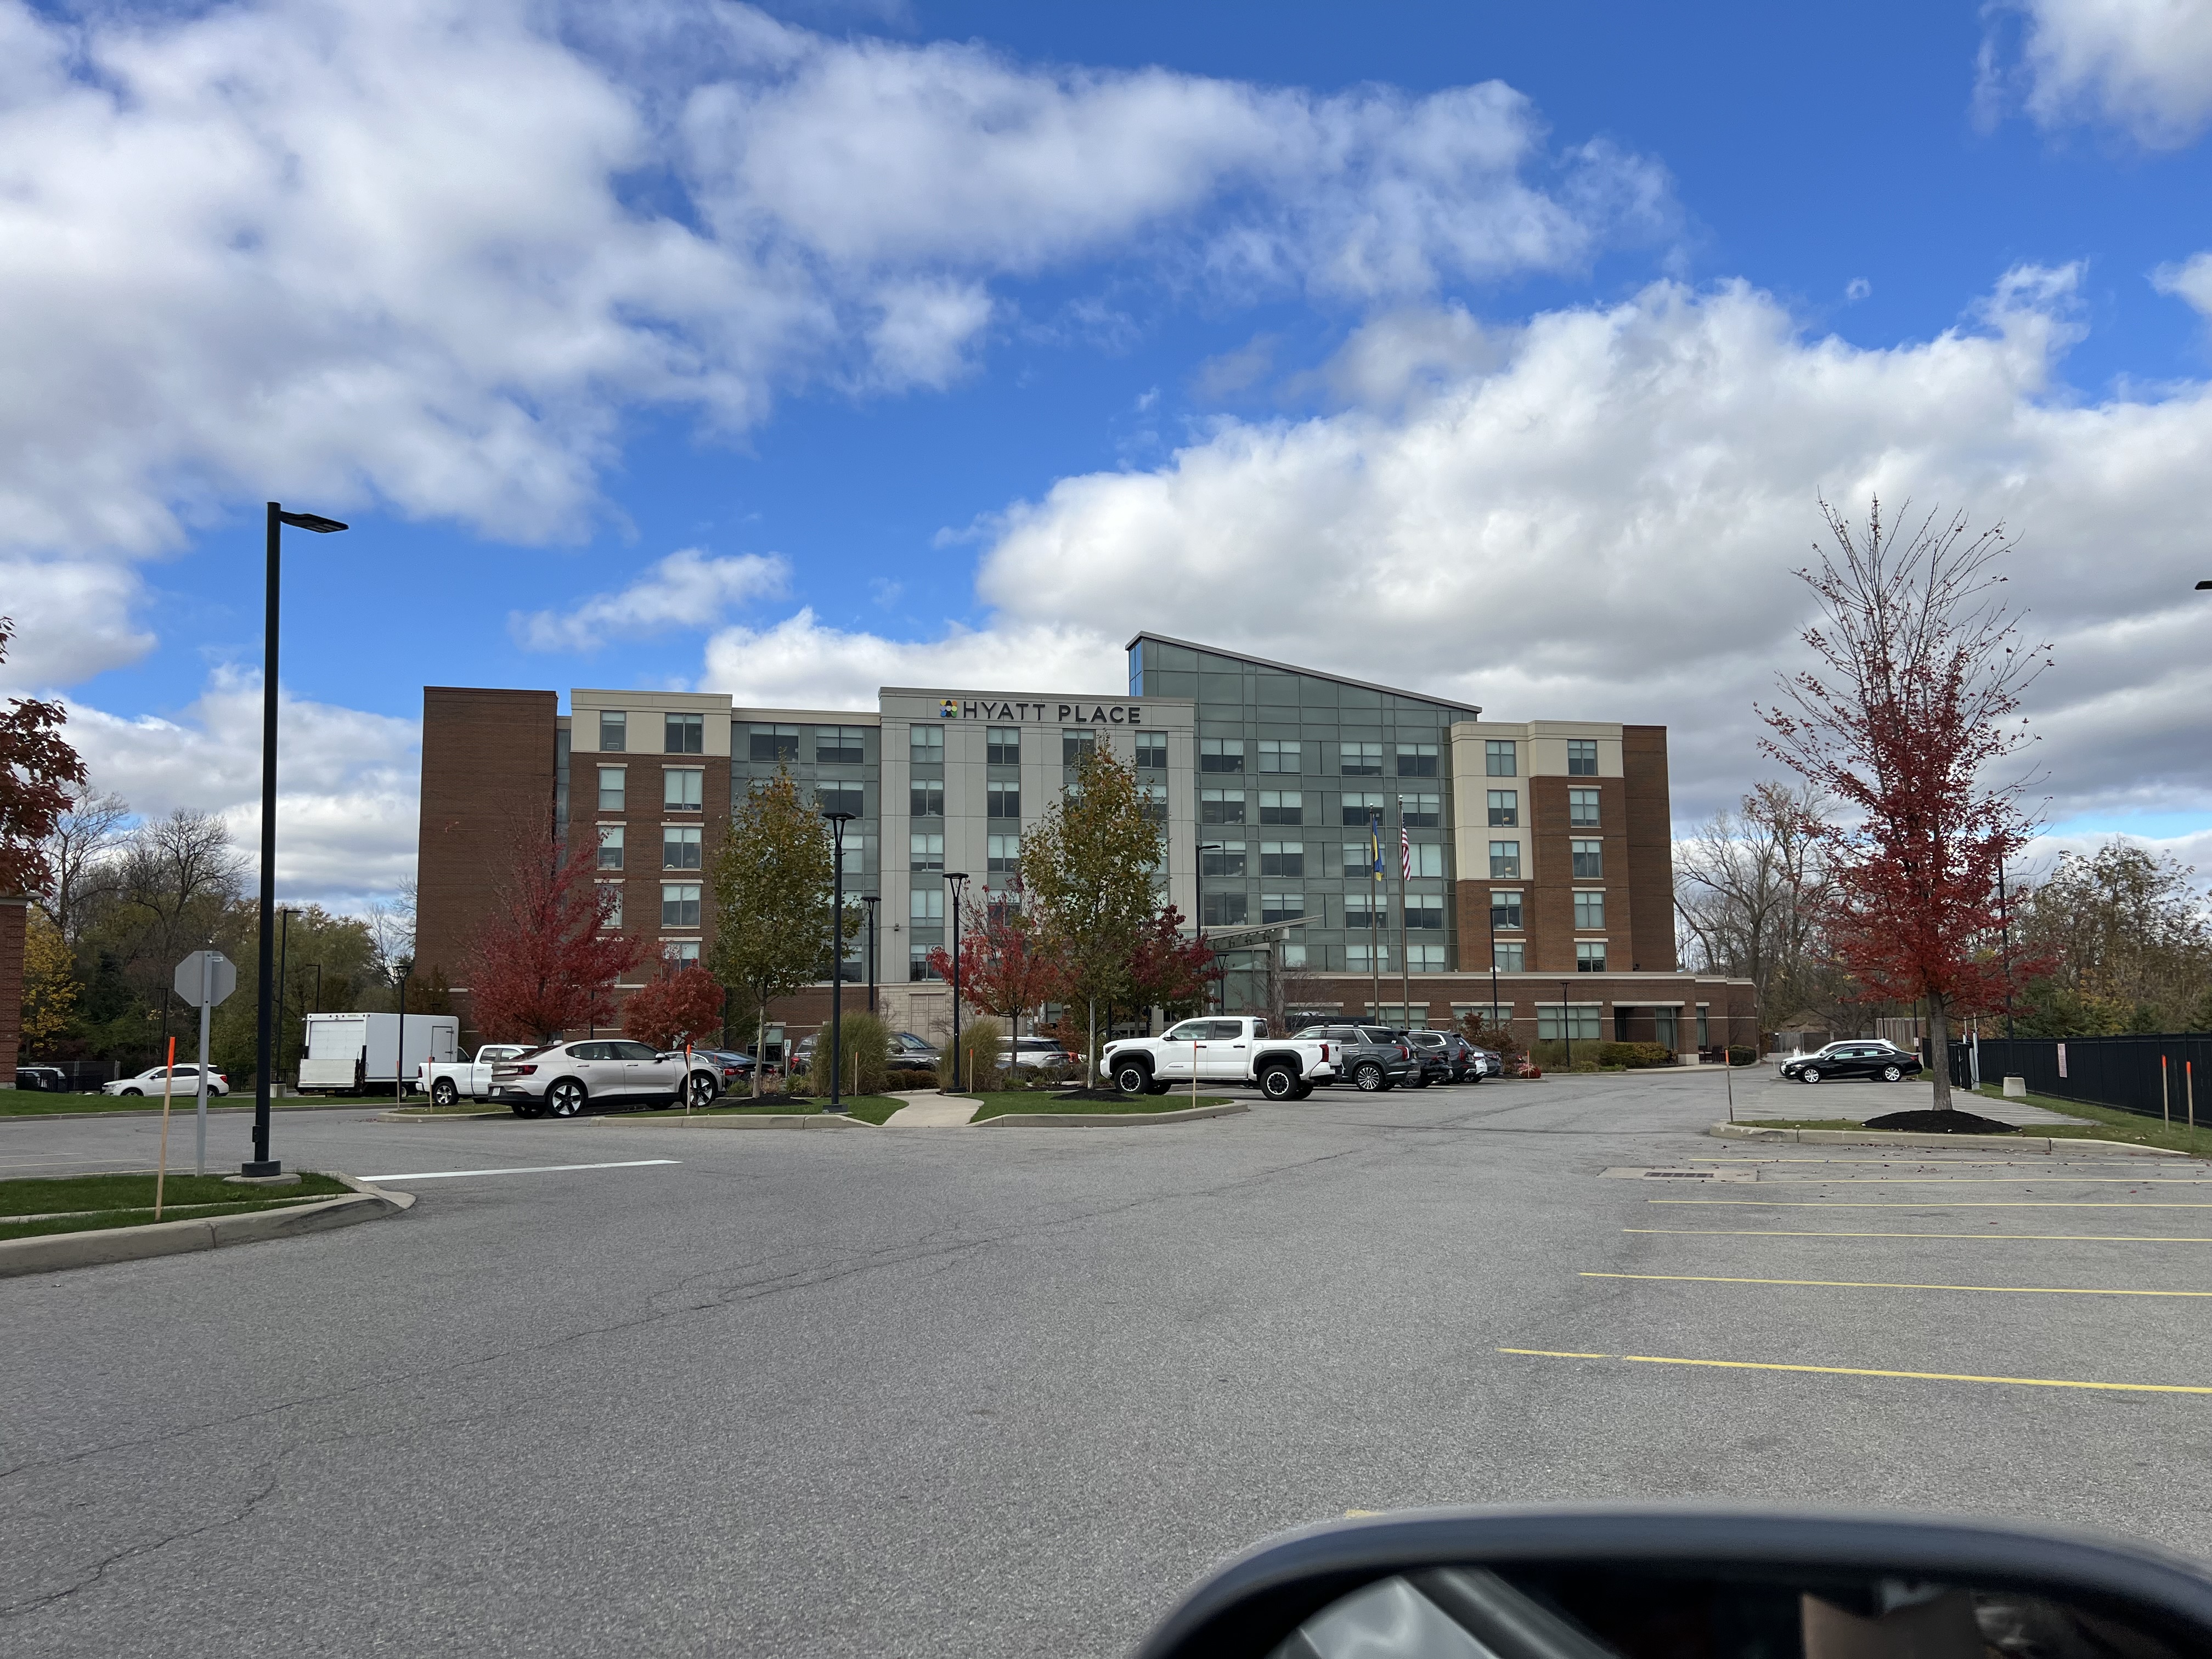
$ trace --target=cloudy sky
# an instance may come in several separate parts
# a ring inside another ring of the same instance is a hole
[[[295,538],[287,566],[283,890],[352,905],[410,872],[422,685],[705,686],[760,702],[866,707],[881,683],[1117,688],[1126,636],[1142,626],[1478,702],[1500,715],[1666,722],[1685,825],[1764,776],[1752,708],[1794,657],[1818,495],[1960,508],[2020,535],[2012,592],[2057,659],[2031,695],[2055,842],[2134,833],[2212,865],[2212,597],[2191,591],[2212,567],[2212,0],[2057,0],[1850,7],[1297,3],[571,5],[551,0],[292,0],[0,4],[0,607],[20,629],[0,686],[64,696],[95,779],[149,813],[187,805],[255,822],[262,500],[351,520],[343,538]]]

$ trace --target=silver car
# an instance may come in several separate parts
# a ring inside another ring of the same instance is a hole
[[[665,1108],[684,1101],[687,1089],[687,1061],[683,1051],[664,1052],[630,1039],[592,1039],[548,1046],[494,1065],[489,1097],[506,1102],[516,1115],[574,1117],[589,1103]],[[720,1067],[704,1054],[695,1051],[689,1067],[688,1093],[694,1109],[711,1103],[720,1091]]]

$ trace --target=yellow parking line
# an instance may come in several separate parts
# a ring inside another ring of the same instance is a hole
[[[1668,1236],[1856,1238],[1968,1239],[2054,1242],[2132,1242],[2212,1243],[2212,1237],[2118,1235],[2115,1236],[2034,1235],[1987,1233],[1748,1230],[1660,1229],[1623,1228],[1623,1233]]]
[[[2212,1209],[2212,1204],[2204,1203],[2025,1200],[1897,1201],[1708,1200],[1652,1199],[1646,1201],[1652,1204],[1718,1206],[1844,1208],[1905,1208],[2003,1207]]]
[[[2094,1390],[2197,1395],[2212,1395],[2212,1386],[2155,1384],[1926,1372],[1896,1370],[1635,1355],[1589,1354],[1502,1347],[1497,1351],[1506,1354],[1586,1358],[1617,1358],[1626,1363],[1923,1380],[1949,1381],[2019,1386]]]
[[[2212,1298],[2212,1291],[2197,1291],[2051,1287],[2022,1287],[1867,1281],[1835,1281],[1701,1275],[1583,1272],[1579,1277],[1602,1279],[1841,1288],[1880,1288],[2022,1294],[2074,1294]]]

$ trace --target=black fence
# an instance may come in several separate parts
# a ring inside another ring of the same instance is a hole
[[[2030,1092],[2107,1107],[2153,1118],[2169,1116],[2177,1123],[2188,1121],[2191,1088],[2200,1079],[2206,1085],[2198,1109],[2212,1122],[2212,1034],[2130,1036],[2057,1039],[1981,1039],[1978,1066],[1984,1085],[2000,1084],[2006,1075],[2021,1075]],[[1970,1082],[1971,1044],[1955,1042],[1951,1045],[1950,1068],[1954,1085],[1963,1088]]]

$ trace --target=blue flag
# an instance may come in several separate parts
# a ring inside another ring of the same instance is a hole
[[[1382,844],[1380,839],[1380,819],[1378,814],[1370,813],[1370,866],[1374,879],[1379,883],[1385,879],[1383,868]]]

